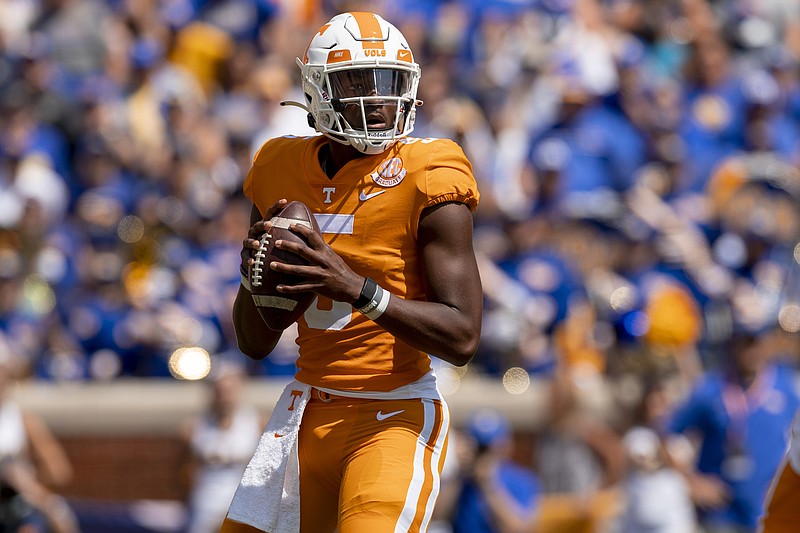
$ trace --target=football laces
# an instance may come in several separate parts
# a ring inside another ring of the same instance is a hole
[[[260,239],[259,247],[254,255],[254,262],[250,267],[249,277],[251,285],[256,287],[261,285],[263,276],[264,266],[264,262],[266,255],[267,247],[269,246],[272,235],[268,233],[264,233]]]

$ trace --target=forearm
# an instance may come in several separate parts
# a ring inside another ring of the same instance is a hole
[[[249,291],[240,286],[233,307],[233,320],[238,346],[241,352],[253,359],[260,360],[267,356],[277,345],[282,333],[268,328],[260,316]]]
[[[470,318],[468,314],[462,310],[445,304],[407,300],[393,295],[385,312],[375,322],[399,339],[418,349],[457,366],[463,366],[471,360],[478,346],[480,335],[480,323]]]
[[[425,268],[428,302],[412,301],[392,296],[385,313],[375,321],[388,331],[413,346],[457,366],[463,366],[471,360],[479,344],[481,330],[483,294],[477,264],[472,246],[472,217],[467,207],[461,204],[442,204],[426,211],[420,222],[419,241]]]

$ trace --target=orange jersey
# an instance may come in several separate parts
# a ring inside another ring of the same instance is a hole
[[[284,137],[273,139],[262,146],[245,181],[244,192],[263,214],[276,201],[282,198],[303,201],[315,215],[327,242],[357,274],[371,278],[394,295],[410,300],[425,300],[424,274],[417,242],[418,223],[423,209],[445,202],[461,202],[473,210],[478,206],[479,195],[471,166],[460,147],[451,140],[404,138],[383,154],[363,156],[350,161],[330,180],[322,170],[319,161],[320,148],[329,141],[324,135],[304,138]],[[298,380],[314,386],[343,390],[384,392],[417,381],[431,369],[429,356],[394,337],[346,303],[319,298],[298,322]]]

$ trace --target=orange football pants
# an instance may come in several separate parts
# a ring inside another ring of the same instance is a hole
[[[438,400],[419,399],[403,400],[371,400],[329,396],[314,390],[305,409],[299,435],[298,449],[300,480],[300,533],[415,533],[427,531],[439,487],[440,475],[445,456],[449,419],[446,405]],[[226,519],[219,533],[257,533],[257,529]]]
[[[773,483],[765,503],[765,513],[761,521],[760,533],[794,533],[800,530],[800,477],[792,467],[791,463],[787,458],[782,464],[777,481]]]

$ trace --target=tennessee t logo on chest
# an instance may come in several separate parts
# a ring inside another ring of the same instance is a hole
[[[332,203],[331,196],[336,191],[335,187],[323,187],[322,191],[325,197],[324,202],[325,204],[329,204]]]

